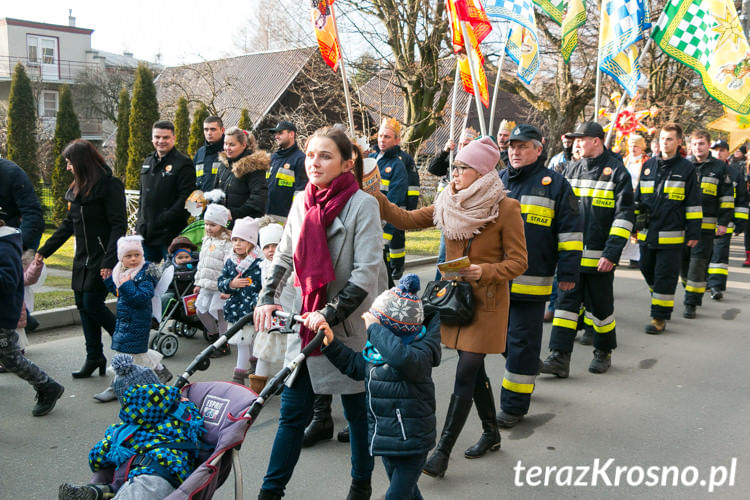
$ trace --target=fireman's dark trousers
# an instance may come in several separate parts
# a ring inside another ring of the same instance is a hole
[[[539,372],[539,358],[541,349],[545,303],[541,301],[528,301],[511,299],[510,303],[506,345],[506,360],[505,371],[501,388],[501,407],[504,412],[514,415],[525,415],[528,411],[536,377]]]
[[[596,272],[581,272],[579,281],[576,287],[570,291],[559,290],[549,345],[550,350],[555,350],[563,352],[572,352],[575,338],[579,323],[579,317],[583,315],[583,322],[594,331],[593,345],[597,350],[610,351],[617,347],[616,336],[616,324],[614,314],[614,298],[613,293],[614,271],[604,273]]]
[[[640,245],[640,268],[651,294],[651,318],[669,320],[674,307],[674,297],[680,271],[681,260],[683,251],[682,247],[666,248],[649,248],[644,245]]]
[[[710,260],[713,246],[714,231],[702,231],[700,238],[696,246],[692,248],[685,246],[683,250],[681,269],[680,273],[685,290],[684,305],[691,305],[700,306],[706,289],[706,277],[708,264]]]
[[[725,291],[728,277],[730,246],[732,234],[725,234],[714,238],[712,255],[708,266],[707,287],[710,289],[717,289],[721,291]]]

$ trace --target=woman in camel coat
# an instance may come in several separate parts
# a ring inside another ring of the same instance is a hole
[[[485,137],[464,147],[456,157],[453,179],[448,188],[439,194],[433,206],[408,212],[388,202],[384,196],[377,194],[382,219],[403,230],[437,226],[446,238],[446,260],[452,260],[467,254],[472,265],[462,272],[462,279],[472,284],[474,304],[474,318],[467,326],[440,325],[442,342],[448,347],[458,350],[459,356],[453,393],[439,444],[423,469],[430,476],[443,476],[447,468],[449,455],[474,402],[483,425],[483,432],[479,441],[465,452],[466,458],[475,458],[500,447],[500,436],[495,419],[495,407],[492,389],[484,369],[484,355],[501,353],[505,350],[509,300],[508,282],[526,271],[527,259],[523,223],[518,202],[505,196],[504,187],[495,169],[500,157],[499,149],[491,138]]]

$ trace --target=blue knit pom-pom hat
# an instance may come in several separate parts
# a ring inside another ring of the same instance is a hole
[[[417,274],[407,274],[400,279],[398,285],[380,294],[374,301],[369,311],[379,320],[381,324],[398,336],[415,334],[421,331],[424,318],[422,302],[417,294],[420,288],[420,282]]]
[[[135,364],[131,355],[120,353],[115,355],[112,359],[111,365],[116,375],[113,384],[113,390],[118,399],[122,402],[122,397],[128,388],[134,385],[160,384],[161,383],[154,371],[146,367]]]

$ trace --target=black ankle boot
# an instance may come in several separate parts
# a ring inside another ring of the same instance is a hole
[[[315,395],[313,406],[313,416],[311,421],[304,431],[303,448],[312,446],[320,441],[332,439],[334,427],[331,412],[332,395]]]
[[[488,451],[496,451],[500,448],[501,442],[501,438],[496,420],[494,399],[489,380],[486,379],[475,388],[474,401],[476,408],[482,424],[483,432],[478,442],[466,450],[464,454],[466,458],[472,459],[481,457]]]
[[[90,377],[94,371],[98,368],[99,372],[99,376],[104,376],[106,367],[106,358],[102,357],[95,360],[86,359],[81,369],[75,372],[72,372],[72,377],[77,379],[86,378]]]
[[[357,480],[353,479],[347,496],[346,500],[369,500],[372,494],[371,481],[369,480]]]
[[[51,412],[54,408],[58,400],[62,395],[65,388],[54,380],[50,378],[49,381],[39,386],[35,387],[37,393],[36,398],[37,402],[32,411],[32,416],[44,416]]]
[[[445,422],[440,440],[435,450],[426,463],[423,469],[424,473],[432,477],[444,477],[448,464],[451,451],[464,425],[472,406],[472,400],[462,398],[454,394],[452,394]]]
[[[281,500],[282,497],[270,491],[261,489],[258,496],[258,500]]]

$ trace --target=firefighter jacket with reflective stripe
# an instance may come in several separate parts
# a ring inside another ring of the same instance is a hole
[[[401,159],[406,169],[408,181],[407,198],[406,206],[407,210],[413,210],[417,208],[419,202],[420,190],[420,179],[418,170],[413,158],[407,152],[402,150],[400,154]]]
[[[508,196],[520,201],[528,255],[528,268],[524,274],[514,279],[511,284],[511,298],[516,300],[547,301],[551,292],[556,266],[558,270],[558,280],[564,282],[577,282],[579,278],[580,259],[583,246],[583,218],[580,213],[578,203],[569,184],[562,175],[546,168],[541,158],[534,163],[518,169],[511,167],[502,170],[499,174],[508,192]]]
[[[408,174],[404,163],[401,157],[402,152],[399,146],[394,146],[381,154],[375,153],[370,156],[376,158],[381,177],[381,192],[387,197],[390,202],[395,204],[405,209],[406,205],[408,186]]]
[[[694,166],[702,194],[703,221],[701,227],[703,231],[715,232],[717,225],[728,226],[733,219],[734,209],[734,188],[729,177],[727,164],[715,158],[709,156],[705,161],[701,162],[692,161]]]
[[[749,210],[748,206],[750,199],[748,195],[747,184],[745,177],[744,171],[733,164],[729,164],[728,169],[729,175],[734,187],[734,218],[735,231],[741,232],[745,230],[748,219]]]
[[[638,241],[650,248],[670,248],[681,247],[686,241],[699,239],[701,222],[703,217],[700,189],[693,165],[678,154],[669,159],[651,158],[643,165],[635,196],[639,213],[638,217],[648,218],[648,228],[639,228]]]
[[[572,162],[566,167],[565,176],[579,200],[581,212],[584,220],[584,244],[581,266],[581,272],[597,272],[598,260],[603,257],[616,264],[633,228],[634,219],[633,192],[631,178],[621,160],[605,149],[602,154],[594,158],[585,158]]]

